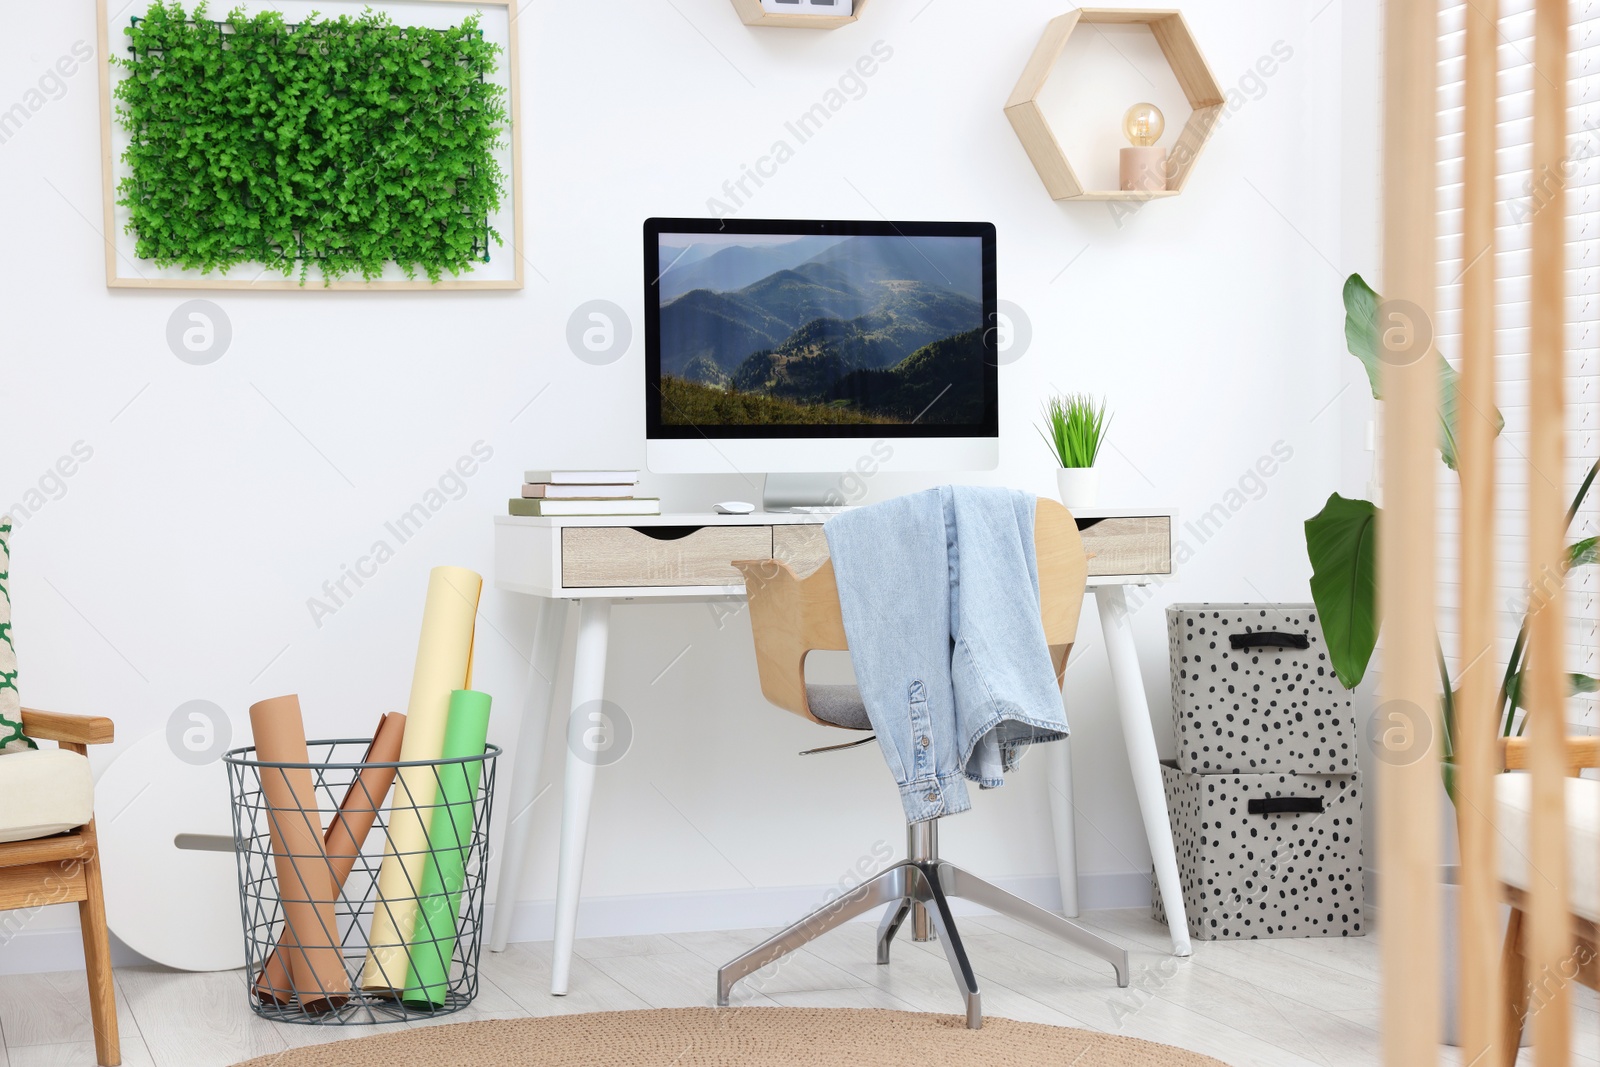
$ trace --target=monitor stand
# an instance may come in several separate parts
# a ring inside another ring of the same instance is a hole
[[[838,473],[773,473],[766,475],[763,496],[763,510],[769,512],[832,512],[845,510],[847,503],[842,486],[842,475]]]

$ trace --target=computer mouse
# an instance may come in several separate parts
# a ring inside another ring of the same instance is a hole
[[[755,512],[755,506],[750,503],[739,501],[729,501],[713,504],[714,511],[719,514],[732,515],[747,515]]]

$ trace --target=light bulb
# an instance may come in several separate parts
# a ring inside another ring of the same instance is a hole
[[[1154,105],[1149,103],[1138,103],[1128,109],[1123,120],[1123,130],[1132,145],[1143,147],[1154,146],[1164,131],[1165,125],[1163,113]]]

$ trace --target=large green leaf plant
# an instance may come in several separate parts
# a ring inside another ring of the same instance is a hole
[[[1313,568],[1311,589],[1328,645],[1331,663],[1341,684],[1352,690],[1363,680],[1374,651],[1381,623],[1377,593],[1376,549],[1381,510],[1369,500],[1345,498],[1332,493],[1320,513],[1305,522],[1307,552]],[[1374,399],[1381,399],[1380,314],[1382,299],[1359,274],[1351,274],[1344,287],[1346,346],[1365,368]],[[1498,697],[1497,716],[1504,737],[1522,732],[1522,679],[1528,651],[1528,621],[1525,617],[1508,659]],[[1433,353],[1440,372],[1439,450],[1442,461],[1450,470],[1457,470],[1456,436],[1459,394],[1458,373],[1440,354]],[[1450,785],[1455,692],[1442,651],[1438,658],[1442,689],[1446,782]],[[1595,564],[1600,557],[1596,539],[1590,536],[1569,546],[1565,568]],[[1600,471],[1599,460],[1590,469],[1569,506],[1567,521],[1570,525]],[[1571,675],[1568,688],[1574,693],[1598,691],[1600,682],[1586,675]],[[1496,411],[1496,433],[1503,429],[1504,419]]]

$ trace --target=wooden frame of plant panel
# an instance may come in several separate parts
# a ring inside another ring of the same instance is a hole
[[[1006,114],[1053,200],[1138,201],[1174,196],[1181,192],[1199,155],[1223,111],[1224,93],[1205,61],[1181,13],[1176,10],[1080,8],[1057,17],[1048,24],[1005,107]],[[1168,156],[1169,166],[1167,189],[1142,191],[1090,190],[1084,187],[1039,105],[1039,97],[1074,30],[1084,24],[1147,24],[1193,111]]]
[[[129,17],[146,11],[151,0],[139,0],[112,11],[108,0],[96,0],[102,156],[103,228],[106,285],[110,288],[200,290],[391,291],[515,290],[524,286],[523,218],[517,25],[519,12],[515,0],[406,0],[404,17],[410,24],[448,26],[475,12],[482,15],[483,36],[503,48],[494,80],[505,88],[508,123],[496,153],[507,180],[500,207],[486,222],[500,233],[503,244],[493,245],[481,268],[459,277],[445,273],[437,283],[423,277],[407,278],[397,264],[387,263],[383,276],[370,281],[341,278],[327,282],[312,268],[302,285],[299,277],[269,271],[265,264],[247,263],[209,274],[178,267],[159,267],[134,255],[135,238],[128,230],[128,211],[118,205],[117,184],[129,172],[121,157],[130,135],[115,122],[114,86],[126,73],[111,66],[112,40],[119,40]],[[317,12],[324,15],[386,8],[381,0],[232,0],[227,7],[242,7],[248,15],[275,10],[291,20]]]
[[[761,0],[731,0],[745,25],[771,27],[831,30],[857,21],[869,0],[854,0],[852,12],[849,16],[816,14],[782,14],[769,11],[763,7]]]

